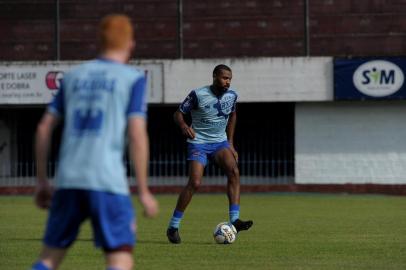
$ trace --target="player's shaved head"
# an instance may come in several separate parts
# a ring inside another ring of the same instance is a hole
[[[230,86],[232,77],[232,72],[231,68],[226,65],[222,64],[220,64],[215,67],[213,71],[213,89],[216,95],[219,95],[227,91]]]
[[[133,40],[133,28],[129,17],[124,15],[116,14],[105,16],[102,20],[99,27],[99,34],[101,49],[104,50],[124,50],[128,48],[129,44],[131,44]]]
[[[231,72],[232,72],[231,68],[226,65],[222,64],[218,65],[214,68],[213,73],[213,77],[217,76],[222,72],[220,71],[225,70]]]

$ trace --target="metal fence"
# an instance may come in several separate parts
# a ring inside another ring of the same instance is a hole
[[[257,184],[288,184],[294,182],[294,149],[293,104],[243,104],[238,107],[238,121],[235,139],[235,143],[239,156],[239,166],[242,184],[248,185]],[[156,107],[149,108],[150,161],[149,166],[150,184],[155,185],[182,185],[186,183],[189,169],[187,160],[185,140],[173,122],[172,115],[176,108],[175,106]],[[32,145],[35,127],[43,109],[36,109],[35,113],[28,114],[23,112],[14,113],[12,117],[16,124],[16,142],[14,151],[17,157],[8,163],[0,164],[0,186],[29,186],[35,184],[35,165],[33,157],[33,149]],[[226,183],[226,179],[219,167],[214,162],[210,162],[206,168],[203,184],[217,185]],[[52,179],[57,166],[57,151],[60,140],[60,131],[57,131],[54,139],[53,148],[48,166],[48,174]],[[131,185],[135,185],[134,172],[128,158],[124,157]]]

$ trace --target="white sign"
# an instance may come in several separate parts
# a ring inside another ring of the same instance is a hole
[[[227,64],[232,70],[233,75],[231,86],[237,91],[238,97],[238,102],[282,102],[319,101],[333,101],[333,65],[331,57],[262,57],[260,58],[238,58],[234,59],[230,58],[220,59],[191,59],[165,60],[164,83],[165,88],[164,97],[165,103],[171,103],[178,104],[183,101],[189,92],[194,89],[212,83],[212,72],[215,66],[219,64]]]
[[[44,63],[14,63],[0,64],[0,104],[46,104],[50,102],[60,86],[60,80],[65,72],[69,71],[72,66],[80,62],[46,62]],[[138,67],[145,70],[147,78],[147,90],[149,94],[148,102],[152,103],[159,103],[163,102],[163,76],[162,72],[163,68],[163,63],[141,63]]]
[[[365,63],[358,67],[353,76],[353,82],[356,88],[362,93],[369,96],[376,97],[383,97],[391,95],[398,91],[402,86],[404,82],[404,75],[401,69],[395,64],[391,62],[382,60],[373,60]]]

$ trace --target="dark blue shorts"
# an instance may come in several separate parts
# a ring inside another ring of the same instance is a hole
[[[80,225],[85,219],[90,218],[91,223],[93,230],[93,237],[96,246],[101,247],[106,251],[112,251],[122,249],[130,249],[134,246],[135,240],[135,216],[130,197],[126,195],[121,195],[105,192],[74,189],[61,189],[56,191],[53,197],[44,238],[44,242],[47,246],[57,248],[67,248],[74,242],[79,232]]]
[[[188,143],[188,156],[187,160],[194,160],[199,162],[205,166],[207,165],[208,159],[209,158],[213,158],[216,153],[221,150],[225,148],[230,148],[228,141],[222,141],[224,142],[216,143],[210,143],[198,144]]]

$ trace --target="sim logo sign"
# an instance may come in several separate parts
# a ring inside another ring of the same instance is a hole
[[[404,82],[404,75],[402,71],[396,64],[387,61],[379,60],[367,62],[358,67],[353,76],[353,82],[356,87],[361,93],[374,97],[382,97],[391,95],[397,92],[402,86]]]
[[[404,83],[405,79],[406,63],[406,58],[396,57],[398,58],[376,59],[335,59],[334,64],[334,93],[335,99],[357,100],[372,99],[406,99],[406,88]]]

